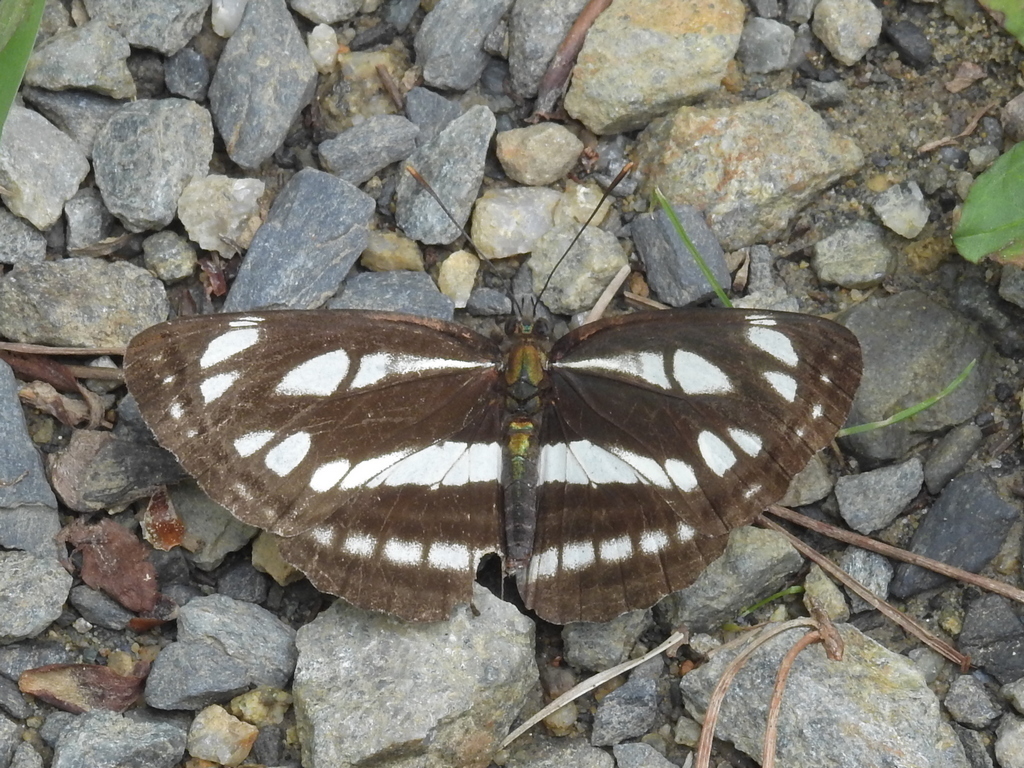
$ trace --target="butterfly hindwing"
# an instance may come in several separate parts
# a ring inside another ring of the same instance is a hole
[[[761,510],[781,497],[793,476],[830,440],[846,418],[860,375],[860,350],[851,332],[832,322],[804,315],[742,310],[679,310],[624,316],[584,326],[555,343],[550,356],[551,395],[540,437],[539,509],[534,557],[522,586],[527,604],[550,621],[599,620],[652,603],[667,593],[687,586],[723,550],[728,530],[749,523]]]
[[[385,313],[333,311],[285,311],[185,318],[148,329],[133,339],[125,358],[125,378],[156,438],[177,456],[211,498],[229,508],[238,519],[283,536],[281,554],[323,590],[343,595],[353,603],[413,618],[445,618],[454,604],[468,600],[480,555],[500,549],[501,394],[498,382],[499,351],[491,341],[457,325]]]

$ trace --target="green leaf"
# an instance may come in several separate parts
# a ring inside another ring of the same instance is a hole
[[[981,5],[986,8],[996,21],[1000,24],[1024,46],[1024,7],[1019,0],[982,0]]]
[[[46,0],[0,0],[0,131],[20,86],[27,62],[33,48]]]
[[[953,234],[954,245],[963,257],[975,263],[988,255],[1005,262],[1024,262],[1024,188],[1024,142],[1020,142],[1000,157],[975,180],[963,205],[961,219]]]

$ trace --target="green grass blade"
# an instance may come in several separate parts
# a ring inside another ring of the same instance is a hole
[[[652,195],[654,200],[666,214],[680,239],[684,243],[721,302],[728,308],[732,308],[732,304],[722,288],[717,282],[713,274],[685,231],[674,211],[671,204],[659,189],[655,188]]]
[[[976,359],[971,361],[957,377],[939,393],[915,405],[901,411],[886,419],[840,430],[836,437],[843,437],[857,434],[888,426],[910,418],[920,412],[930,407],[956,390],[966,379],[978,364]]]
[[[33,48],[46,0],[0,0],[0,131],[20,86],[26,65]]]

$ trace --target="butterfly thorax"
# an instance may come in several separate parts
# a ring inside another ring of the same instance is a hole
[[[504,433],[505,443],[503,474],[506,546],[505,551],[507,572],[514,573],[526,567],[532,554],[536,529],[537,498],[536,487],[539,450],[537,438],[545,396],[551,386],[545,368],[547,353],[543,346],[543,337],[531,326],[518,326],[513,343],[507,354],[504,373],[507,416]]]

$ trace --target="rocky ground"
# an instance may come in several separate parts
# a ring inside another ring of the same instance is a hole
[[[1019,268],[964,262],[949,238],[970,183],[1023,134],[1021,47],[970,0],[882,5],[863,0],[614,1],[592,24],[562,105],[539,83],[584,0],[250,0],[243,16],[230,2],[53,1],[0,144],[0,336],[14,342],[95,350],[72,361],[98,368],[79,394],[61,368],[13,358],[0,372],[0,767],[268,765],[273,766],[607,766],[657,768],[688,764],[714,683],[736,651],[722,647],[739,625],[807,616],[811,596],[825,609],[846,645],[842,663],[812,645],[796,660],[782,706],[778,758],[784,766],[1024,766],[1024,623],[1013,601],[812,533],[802,536],[861,582],[971,657],[971,669],[959,669],[831,581],[775,532],[739,527],[724,554],[688,589],[607,623],[558,626],[531,618],[483,587],[446,622],[411,623],[337,603],[280,560],[274,538],[238,521],[207,497],[153,440],[112,369],[133,335],[171,316],[265,307],[391,309],[462,323],[492,334],[511,311],[506,279],[519,297],[536,294],[600,192],[628,159],[637,164],[543,295],[562,332],[625,266],[631,274],[608,313],[628,312],[650,298],[675,307],[712,298],[709,285],[649,205],[655,187],[669,196],[714,272],[741,306],[827,314],[856,332],[865,372],[849,423],[878,421],[937,393],[974,359],[978,367],[952,395],[907,422],[841,440],[844,461],[821,455],[795,481],[784,501],[811,516],[1015,585],[1021,582],[1020,405],[1024,294]],[[717,725],[719,765],[758,762],[774,672],[803,629],[789,629],[757,653],[736,680]],[[677,657],[658,656],[563,708],[510,747],[497,746],[512,726],[581,680],[653,648],[681,624],[695,635]],[[496,268],[487,270],[403,166],[408,163],[425,176]],[[743,609],[794,583],[806,589],[739,618]]]

